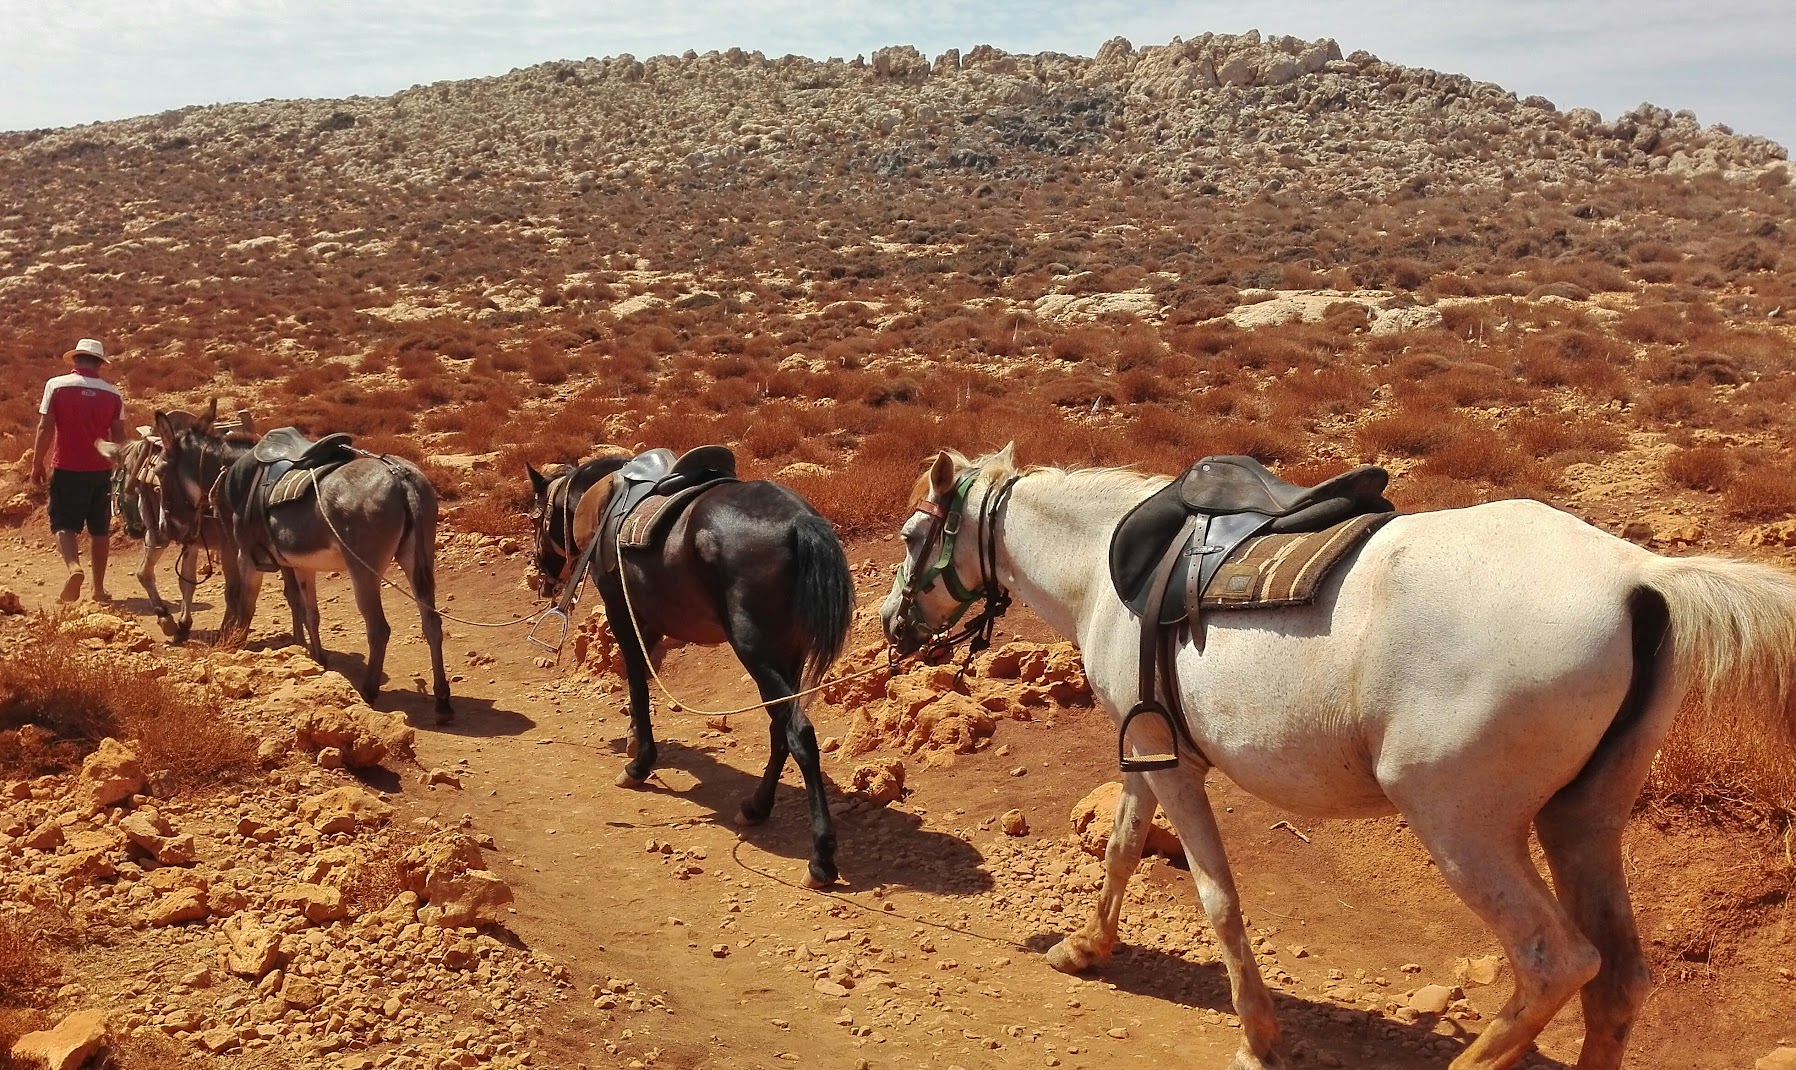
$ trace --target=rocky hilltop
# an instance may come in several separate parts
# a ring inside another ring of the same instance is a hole
[[[111,160],[181,159],[196,164],[428,187],[463,181],[559,183],[581,190],[635,181],[717,187],[740,183],[831,183],[845,176],[900,178],[914,169],[1043,179],[1072,168],[1153,178],[1200,192],[1240,196],[1293,185],[1371,198],[1410,185],[1499,184],[1514,177],[1572,183],[1619,171],[1751,176],[1785,158],[1783,149],[1765,139],[1699,125],[1693,114],[1644,105],[1607,123],[1588,108],[1562,112],[1542,97],[1519,98],[1492,83],[1389,63],[1361,50],[1345,57],[1335,41],[1211,34],[1138,49],[1116,37],[1089,59],[1059,54],[1014,55],[986,45],[929,59],[908,45],[881,49],[868,61],[816,60],[741,51],[552,62],[493,78],[419,86],[386,98],[223,105],[9,139],[21,163],[102,155]]]

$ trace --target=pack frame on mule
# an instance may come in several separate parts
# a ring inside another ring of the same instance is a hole
[[[631,494],[611,483],[635,458],[617,453],[563,468],[551,476],[527,466],[532,488],[536,571],[541,595],[566,599],[583,554],[601,559],[615,552],[616,566],[592,568],[590,578],[599,595],[625,667],[630,701],[629,759],[616,784],[637,789],[646,783],[659,757],[652,730],[649,685],[653,652],[664,638],[700,645],[729,645],[754,682],[769,716],[769,759],[755,790],[740,803],[737,823],[754,826],[771,814],[779,779],[789,757],[798,765],[804,784],[813,847],[803,883],[820,888],[837,882],[836,841],[816,735],[797,694],[821,680],[843,649],[853,618],[855,595],[845,553],[830,524],[796,492],[771,481],[721,479],[692,491],[683,508],[643,547],[595,545],[605,524],[576,536],[576,513],[589,494]]]
[[[191,428],[177,429],[159,412],[156,427],[164,436],[164,457],[159,467],[165,511],[182,531],[194,531],[208,514],[218,520],[226,607],[219,634],[222,645],[240,644],[248,635],[263,578],[253,547],[265,545],[282,574],[284,591],[292,617],[292,636],[320,664],[326,664],[317,601],[316,572],[339,569],[347,575],[366,628],[367,660],[360,691],[368,703],[377,701],[391,629],[380,596],[386,567],[397,563],[409,583],[431,659],[435,708],[439,724],[453,719],[453,705],[443,658],[443,620],[435,605],[435,537],[439,508],[434,487],[416,466],[402,458],[355,451],[352,458],[315,476],[313,492],[273,510],[252,509],[243,494],[260,483],[254,440],[217,434],[210,412]]]
[[[1105,884],[1088,924],[1048,951],[1049,964],[1071,973],[1108,960],[1122,907],[1155,808],[1165,808],[1185,849],[1199,901],[1216,933],[1244,1034],[1231,1070],[1289,1066],[1270,995],[1256,965],[1205,781],[1212,768],[1275,806],[1324,818],[1403,814],[1451,887],[1500,939],[1516,980],[1505,1007],[1452,1063],[1454,1070],[1500,1070],[1516,1063],[1571,995],[1581,998],[1585,1030],[1579,1070],[1617,1070],[1651,982],[1628,895],[1620,837],[1656,753],[1687,699],[1692,717],[1722,709],[1762,747],[1787,747],[1796,635],[1796,577],[1769,565],[1715,557],[1662,558],[1537,501],[1520,500],[1394,517],[1373,532],[1324,583],[1313,603],[1210,615],[1202,651],[1185,641],[1176,655],[1184,728],[1196,743],[1173,768],[1127,773],[1105,856]],[[1117,721],[1138,698],[1139,622],[1109,579],[1105,549],[1121,518],[1165,483],[1128,470],[1019,469],[1010,447],[973,460],[944,450],[920,482],[921,506],[903,528],[909,573],[927,548],[934,515],[971,474],[961,542],[949,565],[962,589],[1012,592],[1054,629],[1078,642],[1095,699]],[[940,582],[908,592],[897,582],[881,610],[887,636],[901,653],[927,644],[963,606]],[[1170,727],[1144,718],[1127,739],[1137,755],[1168,746]],[[1549,888],[1530,855],[1530,836],[1537,836],[1554,882]]]

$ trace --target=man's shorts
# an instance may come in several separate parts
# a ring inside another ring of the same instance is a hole
[[[51,474],[49,485],[49,519],[52,532],[78,532],[84,528],[92,535],[101,536],[110,534],[111,512],[111,471],[81,471],[56,469]]]

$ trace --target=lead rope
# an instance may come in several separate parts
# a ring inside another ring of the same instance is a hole
[[[747,705],[731,710],[707,710],[687,704],[674,695],[661,678],[647,650],[643,649],[644,660],[654,681],[673,708],[673,712],[686,712],[710,718],[721,718],[765,708],[783,702],[796,700],[822,691],[841,683],[871,675],[882,670],[890,672],[890,664],[876,664],[862,671],[821,683],[788,696]],[[629,586],[625,579],[625,569],[620,558],[618,573],[618,579],[632,631],[641,647],[640,637],[642,633],[637,621]]]

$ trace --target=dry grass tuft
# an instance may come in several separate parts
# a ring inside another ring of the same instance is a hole
[[[1668,458],[1664,466],[1665,477],[1674,484],[1692,489],[1719,492],[1727,490],[1734,478],[1736,466],[1734,458],[1730,451],[1717,447],[1691,447],[1680,450]]]
[[[1723,505],[1729,516],[1744,520],[1777,520],[1796,514],[1796,471],[1785,465],[1759,464],[1734,475],[1724,494]]]
[[[59,971],[47,954],[50,937],[35,912],[20,914],[8,913],[0,914],[0,1006],[8,1005],[17,1006],[27,1004],[34,994],[59,979]],[[11,1045],[0,1045],[1,1051]]]
[[[14,729],[29,723],[50,730],[61,742],[36,749],[24,747],[0,753],[0,774],[34,776],[77,762],[87,746],[109,736],[129,740],[148,768],[168,770],[186,787],[204,788],[254,769],[255,742],[228,721],[214,697],[203,691],[139,672],[117,660],[117,654],[95,657],[57,630],[60,618],[43,616],[31,623],[31,639],[0,662],[0,728]]]
[[[1796,814],[1796,710],[1786,710],[1781,740],[1767,741],[1760,719],[1741,711],[1717,710],[1706,713],[1683,709],[1656,757],[1645,792],[1648,797],[1705,807],[1724,802],[1733,808],[1744,801],[1755,809],[1767,807],[1788,815]]]

